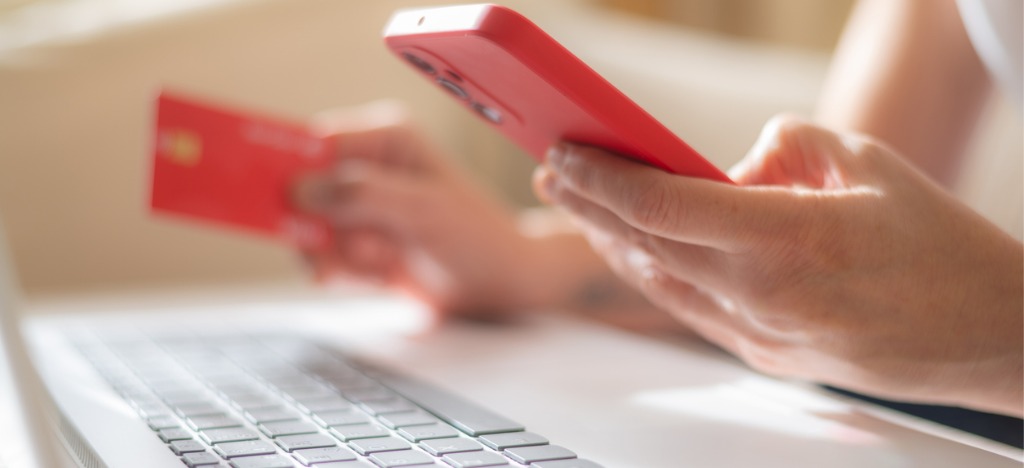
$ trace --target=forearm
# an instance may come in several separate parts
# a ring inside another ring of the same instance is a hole
[[[818,105],[817,120],[828,127],[867,134],[887,143],[934,179],[945,185],[953,185],[964,152],[990,89],[988,76],[969,40],[953,0],[861,0],[853,13],[838,47]]]

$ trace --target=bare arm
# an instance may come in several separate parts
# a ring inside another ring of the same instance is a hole
[[[990,90],[989,78],[966,33],[954,0],[862,0],[855,8],[839,45],[819,103],[816,120],[838,130],[866,133],[887,143],[934,179],[947,186],[955,182],[961,158]]]

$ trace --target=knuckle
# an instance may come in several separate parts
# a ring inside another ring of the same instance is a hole
[[[803,119],[791,114],[783,114],[776,117],[774,121],[779,134],[801,133],[815,127],[814,125]]]
[[[648,266],[641,269],[638,274],[639,278],[639,289],[647,299],[660,308],[668,311],[672,314],[686,316],[690,314],[699,313],[692,299],[693,294],[688,287],[682,287],[663,271],[654,266]]]
[[[794,313],[791,309],[781,313],[763,313],[754,315],[749,319],[752,325],[758,329],[777,335],[788,336],[796,334],[802,334],[815,327],[808,323],[809,319],[805,314]],[[761,345],[768,345],[770,344],[766,339]]]
[[[840,214],[824,209],[805,207],[801,211],[814,214],[799,218],[795,218],[783,229],[765,236],[768,240],[758,242],[756,260],[738,262],[733,270],[736,280],[737,289],[743,298],[763,304],[773,304],[784,307],[789,300],[801,300],[801,296],[817,290],[817,286],[829,278],[840,276],[855,263],[858,250],[850,247],[844,236],[845,222]]]
[[[663,184],[655,183],[637,190],[628,218],[638,227],[661,230],[673,224],[671,220],[680,221],[683,217],[680,208],[679,200]]]
[[[626,242],[633,247],[655,258],[660,258],[662,250],[661,246],[661,242],[659,238],[651,234],[636,228],[627,227],[626,232]]]
[[[738,338],[736,342],[737,353],[740,358],[751,367],[756,370],[766,374],[778,376],[785,375],[786,371],[781,361],[780,356],[775,352],[773,343],[768,343],[758,335],[749,335]]]
[[[334,187],[332,200],[332,204],[336,206],[353,205],[364,203],[373,198],[373,188],[366,180],[350,180],[337,183]]]
[[[785,140],[792,137],[804,134],[818,127],[800,117],[790,114],[779,114],[772,118],[766,126],[767,133],[777,140]]]
[[[569,179],[576,188],[584,193],[592,193],[596,187],[596,180],[593,171],[589,170],[589,166],[585,162],[585,158],[578,154],[585,149],[577,149],[567,153],[561,165],[561,172],[569,177]]]

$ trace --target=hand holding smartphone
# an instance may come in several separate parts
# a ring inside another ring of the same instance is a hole
[[[385,42],[391,51],[540,161],[549,147],[561,141],[566,141],[603,148],[673,173],[731,183],[727,176],[607,81],[528,19],[508,8],[489,4],[478,4],[398,11],[393,15],[384,32]]]

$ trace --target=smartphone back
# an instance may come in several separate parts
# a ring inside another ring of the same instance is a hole
[[[494,5],[465,5],[395,12],[385,31],[385,42],[393,52],[518,144],[540,162],[550,145],[564,140],[603,148],[678,174],[729,182],[728,177],[650,115],[528,19],[510,9]]]

